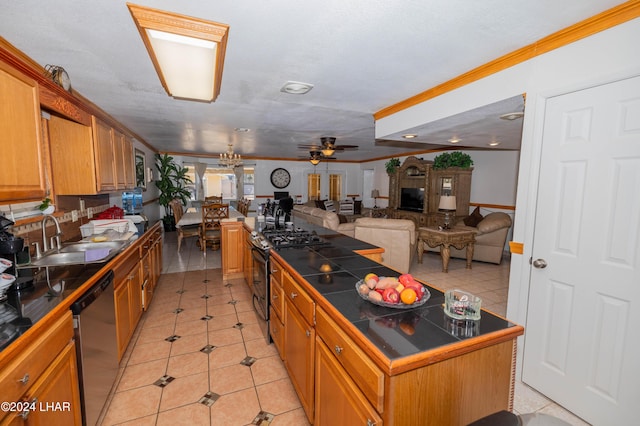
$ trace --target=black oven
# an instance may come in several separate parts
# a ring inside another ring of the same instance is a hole
[[[252,247],[251,251],[252,255],[253,285],[253,294],[252,301],[254,309],[259,319],[261,327],[267,343],[271,342],[269,326],[269,302],[270,298],[269,273],[269,250],[261,247]]]

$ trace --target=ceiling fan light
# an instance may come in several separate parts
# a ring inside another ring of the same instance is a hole
[[[455,137],[450,139],[447,141],[453,144],[459,143],[461,140],[457,138],[456,139]]]
[[[310,163],[315,166],[315,165],[319,164],[320,160],[321,159],[316,158],[312,158],[308,160],[310,161]]]
[[[330,157],[331,156],[335,153],[335,149],[329,148],[323,148],[321,151],[322,155],[326,157]]]
[[[406,134],[402,135],[403,138],[408,139],[412,139],[417,138],[418,135],[416,134]]]

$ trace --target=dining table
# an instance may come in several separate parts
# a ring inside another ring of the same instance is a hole
[[[202,224],[202,209],[199,207],[191,207],[184,213],[180,220],[176,223],[176,227],[179,228],[183,226],[198,224]],[[229,218],[234,219],[245,216],[229,205]]]

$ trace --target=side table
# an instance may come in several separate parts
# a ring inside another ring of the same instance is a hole
[[[447,230],[441,230],[436,227],[420,227],[418,230],[418,241],[417,245],[418,255],[418,263],[422,263],[423,252],[425,243],[430,247],[442,246],[440,250],[442,261],[442,271],[447,273],[450,256],[450,245],[460,250],[466,246],[466,268],[471,270],[471,265],[474,248],[476,231],[459,228],[454,228]]]

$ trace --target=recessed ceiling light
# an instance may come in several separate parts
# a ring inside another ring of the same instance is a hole
[[[513,113],[509,113],[501,115],[499,118],[505,120],[512,121],[523,117],[525,113],[521,112],[511,112]]]
[[[460,142],[460,139],[456,138],[452,138],[447,141],[453,144],[457,144],[456,143]]]
[[[242,128],[241,127],[233,129],[237,132],[248,132],[251,130],[248,128]]]
[[[488,145],[493,147],[496,146],[500,145],[500,142],[496,141],[491,141],[493,142],[489,142]]]
[[[279,91],[290,94],[305,94],[311,90],[314,86],[313,84],[293,81],[287,81]]]
[[[404,138],[407,139],[412,139],[417,137],[419,135],[415,134],[406,134],[401,136]]]

